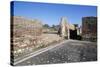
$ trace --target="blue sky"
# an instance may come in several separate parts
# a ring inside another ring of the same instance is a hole
[[[56,25],[60,23],[60,18],[64,16],[65,18],[66,16],[67,21],[72,24],[77,24],[81,25],[82,21],[82,17],[89,16],[97,16],[97,7],[95,6],[90,6],[76,5],[62,4],[56,4],[42,3],[26,2],[18,1],[14,1],[14,5],[13,8],[14,6],[14,11],[12,13],[13,16],[21,16],[32,19],[38,19],[40,20],[45,24],[53,25],[54,24]]]

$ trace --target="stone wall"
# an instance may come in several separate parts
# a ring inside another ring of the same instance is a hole
[[[24,17],[13,16],[12,19],[11,25],[12,24],[13,25],[12,28],[12,32],[10,32],[14,35],[11,36],[11,41],[12,39],[11,44],[12,48],[11,46],[12,50],[11,48],[12,51],[11,51],[15,58],[16,57],[21,56],[23,54],[28,53],[33,50],[34,46],[35,48],[37,44],[38,39],[39,41],[38,37],[42,35],[42,25],[41,21],[40,21],[36,19],[33,20],[24,18]]]

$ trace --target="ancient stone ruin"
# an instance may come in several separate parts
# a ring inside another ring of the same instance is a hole
[[[70,25],[67,19],[66,21],[66,17],[62,17],[60,22],[60,26],[59,30],[61,38],[62,37],[67,37],[65,38],[70,39],[71,35],[76,32],[73,31],[77,31],[75,25],[71,24]],[[71,34],[71,32],[72,32],[72,33]]]

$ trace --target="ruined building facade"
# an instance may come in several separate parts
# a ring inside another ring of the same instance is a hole
[[[73,24],[69,24],[67,20],[66,21],[66,17],[62,17],[60,22],[60,26],[59,31],[60,29],[60,36],[62,37],[66,37],[68,39],[72,39],[77,38],[77,30],[78,30],[77,26]]]
[[[95,40],[96,42],[97,36],[97,17],[83,17],[82,20],[82,36],[84,40]]]
[[[68,29],[67,24],[68,24],[65,17],[62,17],[60,23],[60,36],[64,37],[67,36],[68,36]]]

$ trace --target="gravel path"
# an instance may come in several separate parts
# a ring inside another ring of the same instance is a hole
[[[18,66],[27,65],[32,65],[47,64],[62,63],[64,63],[68,62],[66,63],[74,62],[79,62],[92,61],[96,61],[97,59],[97,43],[84,41],[70,40],[66,43],[64,43],[59,46],[56,47],[52,49],[42,53],[36,56],[29,59],[18,64],[17,63]]]

